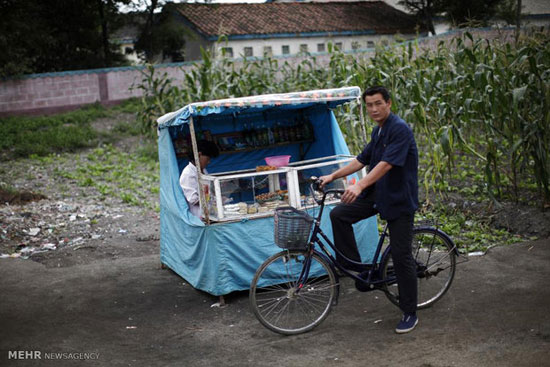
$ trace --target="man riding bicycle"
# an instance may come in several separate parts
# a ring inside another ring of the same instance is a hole
[[[356,183],[347,188],[341,198],[342,203],[330,212],[335,245],[346,257],[357,262],[361,262],[353,231],[352,224],[379,213],[381,218],[387,220],[390,234],[390,244],[399,293],[399,306],[404,314],[395,331],[400,334],[412,331],[419,321],[416,314],[417,302],[417,280],[416,267],[411,248],[414,214],[418,207],[418,153],[416,143],[411,129],[401,118],[391,112],[391,99],[388,90],[381,86],[375,86],[364,91],[362,98],[366,105],[369,116],[378,124],[372,132],[370,141],[356,159],[329,175],[320,177],[322,187],[336,179],[355,173],[368,165],[369,173]],[[337,258],[340,263],[351,270],[362,271],[354,264],[346,261],[337,254]]]

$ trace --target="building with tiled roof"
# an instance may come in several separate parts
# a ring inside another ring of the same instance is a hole
[[[200,47],[210,47],[222,36],[228,41],[224,46],[227,55],[234,57],[256,57],[266,55],[282,56],[305,52],[314,53],[327,51],[329,42],[345,51],[373,48],[377,43],[391,43],[397,35],[402,39],[410,39],[427,33],[418,26],[415,18],[381,1],[348,1],[344,2],[296,2],[239,4],[217,3],[204,4],[190,3],[173,4],[171,10],[187,29],[186,44],[184,52],[186,60],[200,59]]]

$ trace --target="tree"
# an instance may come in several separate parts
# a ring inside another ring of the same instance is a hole
[[[11,0],[0,1],[0,13],[3,19],[0,23],[0,62],[0,77],[4,77],[28,73],[36,72],[37,68],[35,66],[39,59],[39,55],[54,43],[54,40],[50,33],[43,31],[48,28],[41,14],[41,6],[38,2]]]
[[[521,24],[521,16],[522,4],[522,0],[517,0],[516,13],[516,43],[519,39]]]
[[[429,31],[432,35],[436,35],[435,28],[433,22],[433,17],[440,11],[441,7],[441,0],[401,0],[397,4],[404,6],[411,12],[417,16],[427,27]]]
[[[501,0],[497,6],[497,14],[498,18],[504,20],[507,24],[516,26],[516,40],[518,40],[520,32],[521,26],[521,20],[522,0]]]
[[[0,13],[3,19],[0,23],[0,76],[4,77],[30,73],[35,73],[117,66],[125,63],[123,55],[117,53],[113,45],[108,42],[110,32],[116,28],[117,11],[112,0],[1,0],[0,5]]]
[[[482,1],[476,0],[442,0],[441,9],[444,10],[447,16],[452,23],[458,26],[464,26],[472,23],[472,22],[484,24],[488,24],[486,23],[497,14],[498,6],[503,0],[486,0]]]
[[[160,57],[162,60],[169,59],[172,61],[183,61],[183,56],[180,51],[186,43],[184,38],[186,31],[183,25],[177,21],[174,15],[175,13],[174,4],[161,1],[151,0],[153,1],[144,1],[147,5],[144,14],[146,19],[138,40],[135,46],[136,50],[145,54],[145,57],[148,62],[152,62]],[[162,11],[157,14],[156,11],[162,5]]]
[[[474,23],[486,25],[495,15],[511,24],[517,23],[517,10],[521,5],[521,0],[486,0],[482,1],[476,0],[401,0],[397,3],[407,8],[412,13],[417,15],[419,19],[423,21],[431,33],[435,34],[433,19],[436,15],[444,14],[455,26],[465,26]]]
[[[96,0],[96,5],[99,17],[99,22],[101,27],[102,54],[104,62],[104,66],[112,66],[115,59],[117,64],[121,59],[110,42],[110,37],[113,31],[122,25],[122,18],[119,16],[118,5],[127,3],[129,0],[120,0],[116,2],[112,0]]]

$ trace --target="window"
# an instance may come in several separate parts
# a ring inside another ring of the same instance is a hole
[[[360,49],[361,45],[360,42],[356,41],[353,41],[352,44],[352,50],[356,50]]]
[[[336,42],[335,45],[335,50],[342,50],[343,48],[342,42]]]
[[[318,43],[317,46],[317,52],[325,52],[325,44],[323,43]]]
[[[289,45],[283,45],[282,48],[282,53],[283,55],[287,55],[290,54],[290,49]]]
[[[232,47],[222,47],[222,56],[227,56],[225,57],[233,58],[233,51]]]
[[[247,57],[252,57],[253,55],[253,48],[251,47],[244,47],[244,56]]]
[[[375,46],[374,41],[367,41],[367,48],[374,48]]]
[[[307,53],[308,51],[308,45],[306,44],[301,44],[300,47],[300,52],[303,53]]]
[[[263,51],[263,55],[266,56],[271,56],[273,55],[272,48],[271,46],[264,46]]]

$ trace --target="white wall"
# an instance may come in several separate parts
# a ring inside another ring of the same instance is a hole
[[[313,54],[318,52],[317,44],[322,43],[325,45],[325,52],[328,51],[328,43],[332,42],[333,46],[337,43],[342,43],[342,51],[349,51],[353,49],[353,43],[356,42],[359,50],[364,50],[384,41],[390,43],[394,40],[394,35],[376,35],[374,36],[366,35],[364,36],[327,37],[280,38],[260,39],[238,40],[231,40],[226,43],[219,46],[224,47],[231,47],[233,52],[233,57],[236,58],[242,57],[245,53],[245,47],[252,47],[253,52],[252,56],[257,57],[262,57],[264,53],[264,46],[271,46],[273,56],[283,56],[282,49],[284,45],[289,46],[289,55],[295,55],[301,52],[300,46],[304,44],[307,45],[307,51]],[[406,39],[412,39],[415,35],[410,35],[402,38]]]
[[[137,53],[134,49],[134,42],[129,41],[127,42],[123,42],[119,44],[119,47],[120,51],[125,57],[128,60],[133,64],[136,65],[141,63],[141,61]],[[126,52],[127,48],[133,50],[129,53]]]

